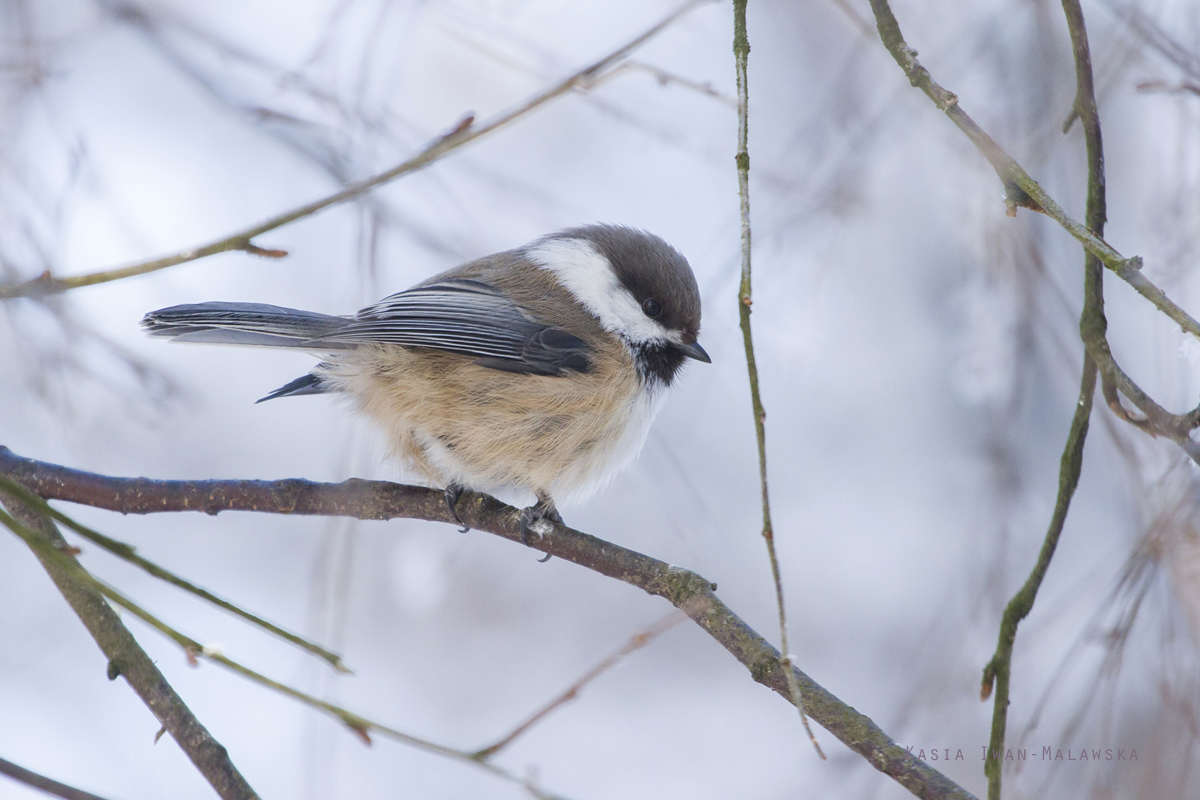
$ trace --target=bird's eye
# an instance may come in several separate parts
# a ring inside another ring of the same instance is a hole
[[[645,314],[652,318],[656,317],[661,313],[662,309],[661,303],[655,299],[649,298],[643,302],[642,307]]]

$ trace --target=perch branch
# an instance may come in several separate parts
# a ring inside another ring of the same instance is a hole
[[[440,490],[356,478],[332,485],[291,478],[283,481],[159,481],[143,478],[108,477],[24,458],[0,445],[0,472],[16,479],[46,500],[61,500],[124,513],[195,511],[213,514],[228,510],[345,517],[374,520],[409,518],[454,524]],[[530,538],[531,547],[664,598],[681,610],[748,669],[752,678],[790,701],[791,696],[781,664],[781,654],[717,598],[712,584],[697,574],[555,523],[546,535]],[[793,666],[794,676],[801,686],[809,715],[876,768],[921,798],[966,800],[974,796],[894,742],[874,722],[837,698]],[[467,491],[455,506],[463,525],[521,543],[519,511],[489,496]]]

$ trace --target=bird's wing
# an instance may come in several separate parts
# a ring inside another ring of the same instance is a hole
[[[476,357],[476,363],[486,367],[508,371],[560,376],[568,371],[585,372],[591,367],[586,341],[565,330],[539,321],[503,293],[480,281],[464,279],[448,279],[395,294],[359,312],[352,321],[312,341],[315,346],[325,342],[335,345],[380,343],[441,350]]]

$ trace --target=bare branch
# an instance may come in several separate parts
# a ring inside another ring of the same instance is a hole
[[[109,677],[114,679],[121,674],[223,800],[257,800],[257,795],[232,763],[225,748],[211,736],[169,684],[95,587],[83,576],[87,574],[70,553],[64,551],[66,544],[50,519],[29,509],[8,495],[0,493],[0,501],[12,512],[14,519],[4,514],[6,524],[16,532],[20,529],[28,533],[25,539],[57,587],[109,660]]]
[[[1153,80],[1155,81],[1142,81],[1136,84],[1136,90],[1149,93],[1164,93],[1171,94],[1188,93],[1200,95],[1200,84],[1194,83],[1190,81],[1184,81],[1176,85],[1168,84],[1162,81]]]
[[[472,115],[465,116],[451,131],[441,136],[419,153],[387,171],[350,185],[340,191],[213,242],[156,259],[127,266],[79,276],[56,278],[47,271],[37,278],[23,283],[0,285],[0,300],[22,297],[36,297],[63,292],[72,289],[141,275],[224,252],[241,251],[272,258],[286,256],[286,251],[261,248],[252,242],[255,237],[357,197],[372,189],[427,166],[453,151],[518,119],[566,93],[595,81],[602,72],[696,7],[712,0],[690,0],[632,40],[523,103],[476,126]]]
[[[331,485],[296,479],[277,481],[163,481],[109,477],[22,458],[0,445],[0,473],[9,475],[46,499],[74,502],[124,513],[200,511],[214,515],[225,510],[349,517],[378,520],[406,517],[453,524],[441,490],[357,479]],[[532,547],[666,599],[685,613],[750,671],[752,679],[774,690],[790,702],[792,696],[781,663],[781,654],[726,606],[715,594],[714,586],[700,575],[555,523],[546,534],[529,540]],[[872,720],[846,704],[793,666],[793,675],[801,688],[809,715],[877,769],[922,798],[967,800],[974,796],[894,742]],[[519,510],[482,493],[465,492],[455,508],[464,525],[520,543]]]
[[[326,661],[338,672],[346,674],[352,672],[344,664],[340,655],[280,627],[225,600],[136,554],[135,548],[129,544],[115,540],[81,524],[51,507],[41,498],[17,482],[0,474],[0,490],[16,497],[23,505],[64,525],[121,559],[138,567],[157,578],[182,589],[245,620],[250,623]]]
[[[1142,261],[1140,257],[1125,258],[1102,238],[1072,218],[960,107],[957,96],[934,81],[927,69],[916,60],[917,53],[905,41],[887,0],[870,0],[882,41],[914,86],[921,89],[975,145],[990,163],[1005,187],[1009,215],[1015,215],[1017,207],[1023,207],[1043,213],[1055,220],[1108,268],[1120,277],[1188,333],[1200,339],[1200,324],[1141,273]]]
[[[68,800],[105,800],[100,797],[87,791],[81,790],[26,769],[4,759],[0,757],[0,773],[43,792]]]
[[[995,686],[994,705],[990,741],[984,767],[989,783],[989,800],[999,800],[1009,700],[1009,686],[1012,652],[1018,625],[1031,611],[1039,589],[1055,552],[1081,472],[1082,458],[1096,386],[1097,368],[1090,356],[1085,356],[1079,398],[1060,463],[1059,486],[1054,511],[1037,560],[1029,577],[1005,608],[1001,624],[996,652],[984,670],[981,688],[981,700],[986,700]]]
[[[644,630],[634,635],[627,643],[586,672],[567,689],[544,706],[506,735],[493,744],[480,749],[473,754],[474,758],[488,759],[510,744],[559,707],[576,698],[586,685],[617,664],[627,656],[650,643],[654,639],[687,619],[686,615],[675,611]]]
[[[766,454],[765,429],[766,413],[761,398],[750,320],[752,300],[751,230],[749,200],[748,106],[748,58],[750,50],[746,27],[746,0],[734,0],[734,49],[738,103],[738,149],[735,160],[738,176],[741,241],[741,277],[738,295],[738,309],[748,371],[758,453],[763,523],[762,534],[768,551],[777,602],[782,656],[792,702],[798,710],[804,728],[819,757],[825,761],[825,756],[809,725],[800,689],[789,666],[793,658],[789,642],[786,609],[780,568],[774,538],[770,509]]]
[[[989,786],[989,800],[1000,800],[1012,653],[1018,625],[1030,612],[1056,549],[1081,472],[1082,458],[1095,391],[1098,367],[1088,340],[1097,336],[1104,341],[1106,325],[1103,302],[1103,266],[1093,253],[1085,251],[1084,278],[1084,305],[1080,320],[1080,335],[1086,345],[1079,397],[1060,465],[1058,493],[1054,510],[1039,556],[1028,579],[1006,607],[1002,620],[996,652],[984,670],[980,697],[985,700],[995,683],[995,694],[989,751],[984,760]],[[1101,129],[1095,95],[1090,51],[1083,14],[1078,0],[1061,0],[1072,41],[1077,80],[1074,108],[1084,127],[1088,159],[1088,194],[1086,216],[1089,230],[1102,237],[1106,220],[1105,175]]]
[[[470,753],[434,743],[376,722],[272,679],[183,634],[128,598],[111,586],[96,578],[71,559],[76,554],[64,541],[60,546],[47,540],[0,510],[0,522],[23,539],[43,562],[68,570],[78,585],[96,592],[129,612],[180,646],[190,664],[197,665],[201,659],[210,660],[252,681],[335,717],[369,746],[371,742],[370,734],[374,732],[416,748],[477,766],[496,776],[524,787],[540,798],[549,798],[526,781]]]
[[[635,61],[628,61],[604,73],[580,88],[590,90],[625,73],[632,72],[641,72],[651,75],[661,86],[676,85],[711,98],[733,109],[737,109],[737,100],[724,94],[715,88],[708,82],[703,83],[684,77],[647,63]]]
[[[1126,23],[1132,32],[1145,43],[1192,78],[1200,80],[1200,58],[1176,40],[1150,16],[1139,8],[1136,3],[1119,3],[1114,0],[1102,0],[1114,15]]]

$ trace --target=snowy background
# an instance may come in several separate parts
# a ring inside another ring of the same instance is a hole
[[[872,32],[866,0],[749,4],[755,335],[764,395],[775,522],[798,659],[808,673],[907,747],[964,751],[964,761],[930,762],[978,795],[992,707],[977,698],[1004,605],[1031,568],[1054,503],[1058,462],[1078,388],[1082,252],[1052,221],[1029,212],[1006,218],[999,181],[966,139],[906,80]],[[637,462],[590,502],[563,510],[571,526],[704,574],[734,611],[774,641],[777,619],[760,524],[754,436],[736,306],[738,247],[731,8],[725,3],[696,8],[630,57],[692,83],[660,82],[650,68],[628,67],[589,91],[573,93],[366,197],[259,237],[292,254],[279,262],[233,253],[42,300],[0,300],[0,442],[22,455],[108,474],[179,478],[399,478],[372,429],[327,397],[252,403],[312,366],[305,354],[169,344],[144,338],[136,323],[146,311],[177,303],[238,299],[344,314],[460,262],[578,223],[612,221],[656,231],[688,256],[703,290],[703,343],[715,363],[689,365]],[[206,243],[397,164],[472,110],[480,120],[511,107],[633,38],[674,8],[669,2],[550,3],[545,0],[481,0],[150,3],[3,0],[0,4],[0,281],[90,272]],[[66,505],[62,509],[199,584],[341,651],[356,674],[348,678],[86,545],[82,563],[188,634],[259,670],[415,735],[467,749],[489,744],[670,607],[636,589],[488,535],[417,522],[369,523],[242,514],[127,517]],[[1195,698],[1200,687],[1200,543],[1196,471],[1174,448],[1119,423],[1098,399],[1078,493],[1041,596],[1017,638],[1008,743],[1016,748],[1137,748],[1138,762],[1027,762],[1006,770],[1006,796],[1182,797],[1200,791]],[[681,625],[623,662],[499,757],[500,764],[574,800],[645,797],[907,797],[907,792],[819,729],[830,762],[816,760],[791,709],[693,625]],[[213,797],[195,770],[123,681],[108,682],[101,654],[20,540],[0,533],[0,756],[112,799]],[[1171,89],[1200,79],[1200,6],[1166,0],[1085,2],[1106,144],[1111,242],[1194,315],[1200,312],[1200,95]],[[895,1],[897,19],[935,78],[1078,220],[1086,182],[1081,126],[1061,134],[1076,85],[1062,9],[1052,0]],[[524,797],[524,791],[478,770],[379,738],[369,749],[336,722],[209,664],[190,669],[177,647],[132,619],[138,639],[263,798]],[[1107,276],[1110,341],[1127,372],[1173,411],[1190,408],[1200,394],[1199,348],[1123,283]],[[0,778],[0,798],[41,796]]]

